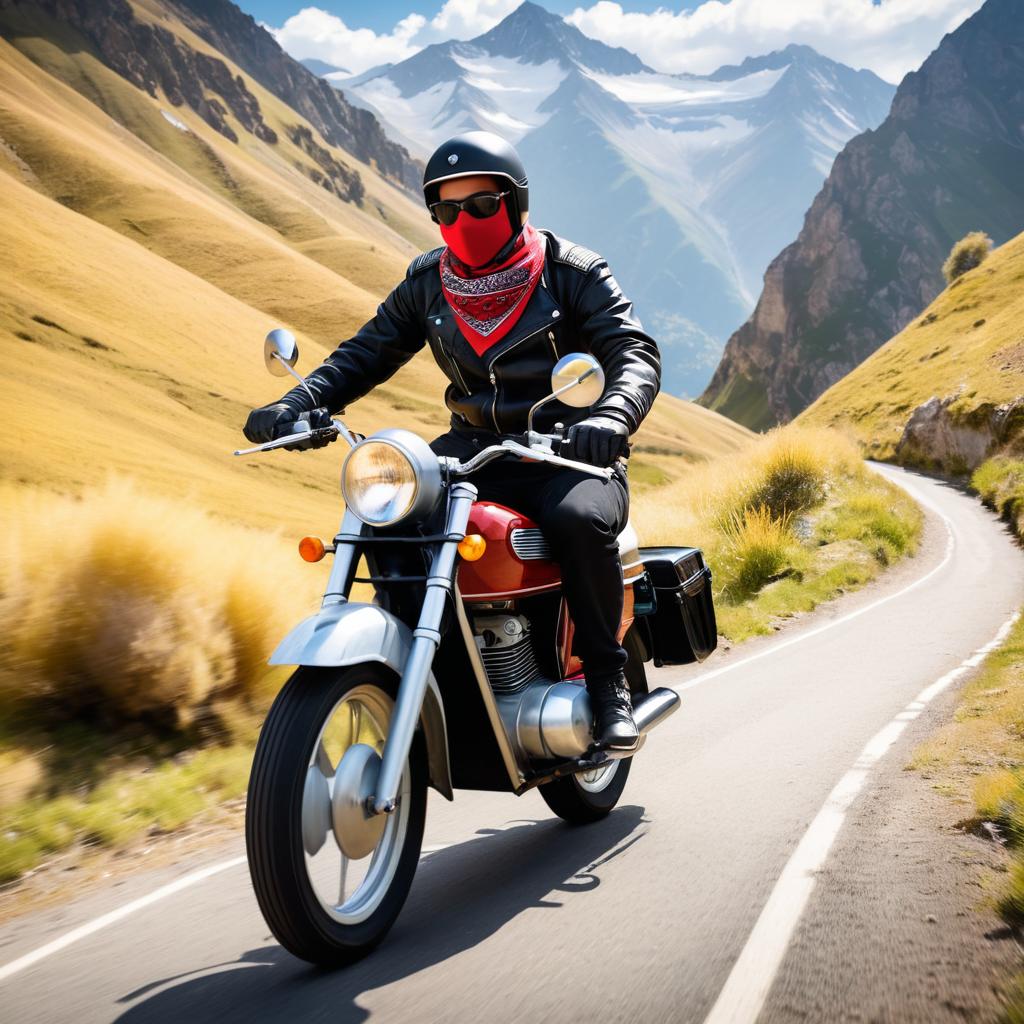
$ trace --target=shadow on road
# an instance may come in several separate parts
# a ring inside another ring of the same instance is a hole
[[[380,949],[352,968],[330,972],[309,967],[273,944],[248,951],[235,961],[207,966],[201,973],[163,979],[123,996],[119,1002],[132,1004],[117,1020],[123,1024],[157,1021],[245,1020],[249,1022],[329,1019],[334,1024],[365,1021],[370,1014],[355,1003],[361,993],[384,986],[435,966],[489,938],[520,913],[534,907],[560,908],[559,893],[586,893],[600,886],[600,867],[642,839],[643,807],[622,807],[600,823],[575,829],[553,820],[524,822],[499,831],[482,829],[473,839],[431,854],[421,862],[410,898],[394,929]]]

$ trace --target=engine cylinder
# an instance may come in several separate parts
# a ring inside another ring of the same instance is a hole
[[[537,682],[529,686],[522,695],[516,719],[516,732],[519,743],[529,756],[541,758],[566,758],[579,756],[589,748],[592,742],[592,711],[588,693],[583,685],[564,681],[555,683]]]

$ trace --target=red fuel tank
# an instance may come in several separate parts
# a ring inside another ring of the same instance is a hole
[[[486,551],[478,561],[460,563],[458,583],[463,598],[468,601],[499,600],[535,594],[557,589],[561,583],[559,565],[551,558],[549,546],[535,522],[517,512],[499,504],[484,501],[473,504],[466,533],[480,534],[486,541]]]

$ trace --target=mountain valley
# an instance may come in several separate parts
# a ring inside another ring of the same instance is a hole
[[[352,101],[376,113],[392,137],[423,158],[447,136],[476,128],[499,132],[516,145],[530,170],[533,220],[602,253],[664,348],[666,390],[692,396],[705,388],[728,334],[750,313],[767,263],[799,230],[803,214],[846,140],[885,118],[894,89],[869,71],[855,71],[798,45],[702,76],[659,74],[627,51],[590,39],[555,15],[528,0],[494,28],[472,40],[431,45],[404,62],[351,76],[339,71],[326,77]]]

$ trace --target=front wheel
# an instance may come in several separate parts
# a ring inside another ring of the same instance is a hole
[[[281,945],[300,958],[321,965],[342,965],[360,958],[381,941],[397,917],[407,897],[418,863],[426,813],[426,764],[422,738],[417,735],[403,774],[396,809],[389,815],[365,815],[364,799],[373,789],[393,710],[398,680],[379,663],[339,669],[299,668],[278,695],[267,717],[255,753],[246,808],[246,844],[253,887],[264,918]]]

